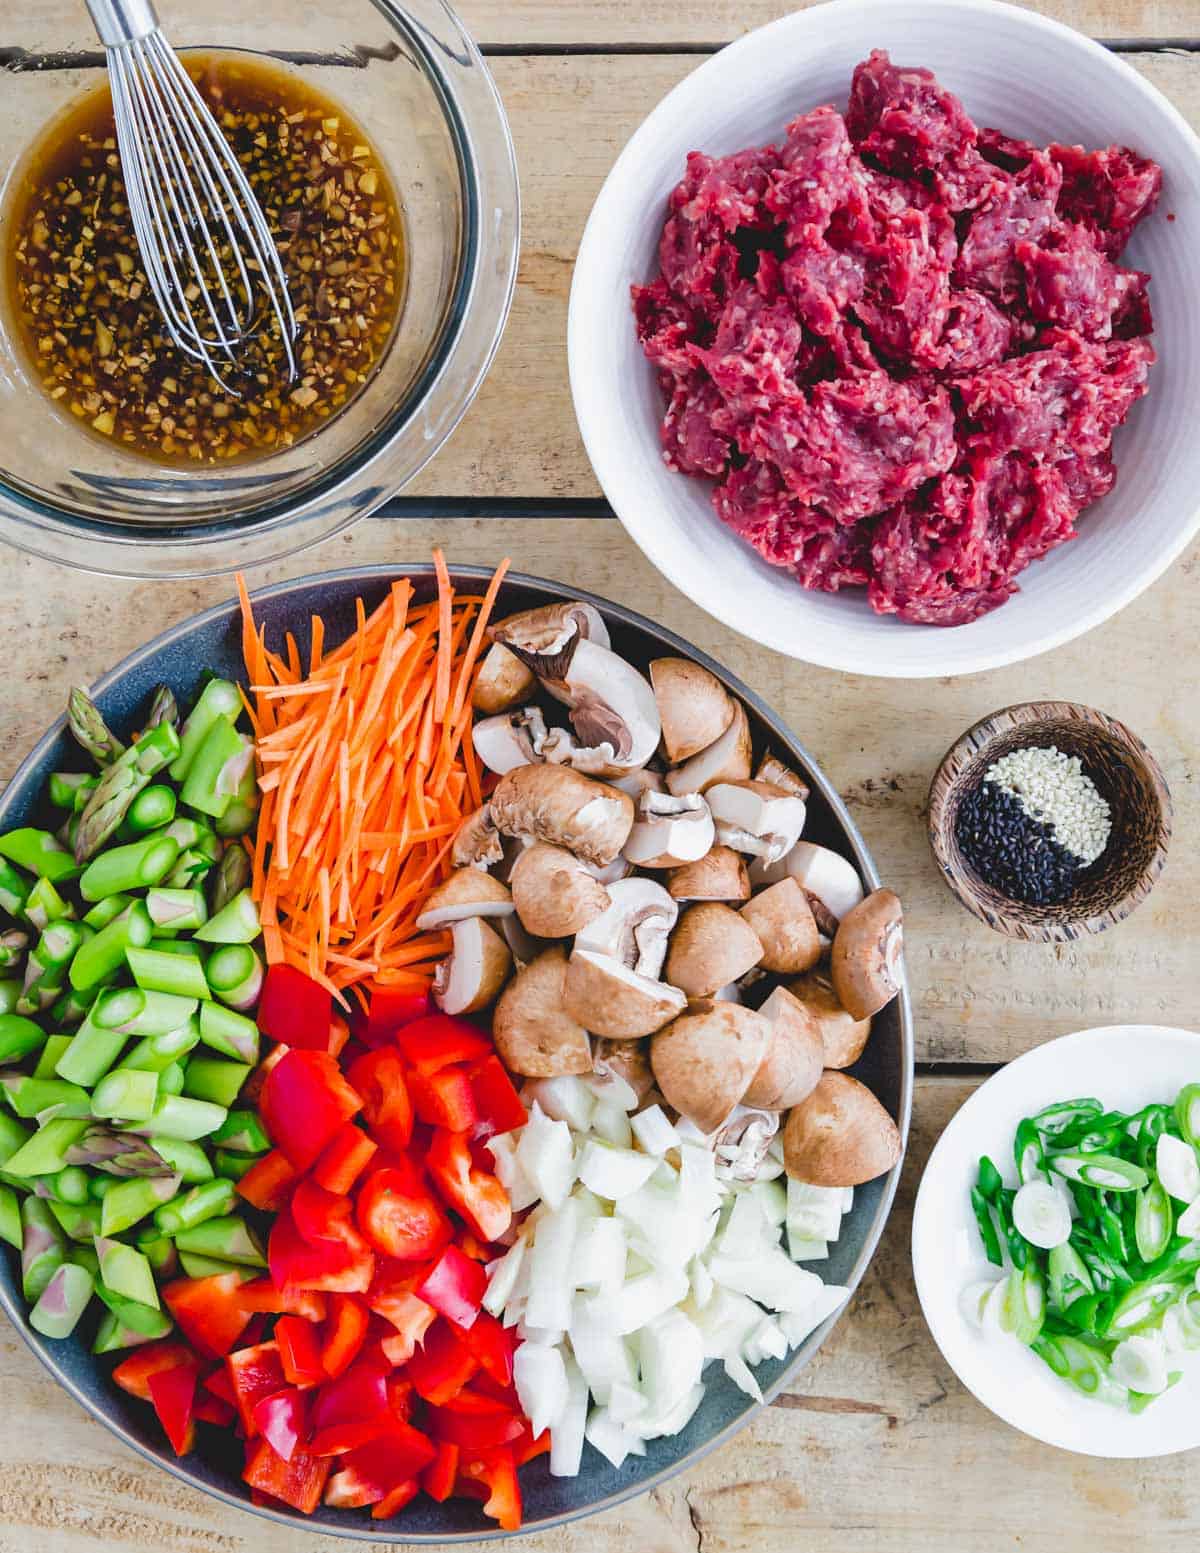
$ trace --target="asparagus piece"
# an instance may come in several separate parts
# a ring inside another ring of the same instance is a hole
[[[225,1108],[203,1101],[182,1096],[164,1095],[158,1099],[153,1115],[148,1121],[138,1124],[133,1130],[148,1136],[161,1136],[186,1141],[194,1141],[214,1133],[227,1116]]]
[[[58,1224],[45,1201],[31,1194],[24,1198],[21,1205],[22,1239],[21,1256],[22,1288],[25,1299],[32,1304],[38,1300],[56,1270],[65,1261],[65,1241]]]
[[[156,687],[147,716],[146,725],[147,730],[163,722],[176,726],[179,720],[179,710],[175,695],[168,685],[162,683]]]
[[[5,859],[0,859],[0,910],[15,918],[20,918],[31,887],[22,874]]]
[[[224,813],[215,820],[215,829],[218,836],[228,839],[238,838],[246,834],[254,825],[260,805],[260,799],[254,762],[251,757],[247,762],[242,776]]]
[[[22,991],[23,982],[21,978],[14,977],[0,979],[0,1017],[7,1016],[14,1013]]]
[[[178,1251],[215,1257],[249,1267],[265,1267],[267,1263],[260,1244],[242,1219],[233,1215],[212,1218],[177,1233],[174,1238]]]
[[[42,933],[37,944],[30,952],[26,963],[22,992],[17,1005],[19,1012],[30,1015],[48,1009],[60,994],[70,963],[83,943],[93,935],[91,929],[75,920],[52,921]]]
[[[95,1001],[96,991],[81,992],[69,987],[51,1006],[49,1013],[50,1022],[65,1029],[76,1027],[85,1019]],[[69,1040],[69,1036],[62,1038]]]
[[[145,901],[146,908],[155,927],[162,931],[179,931],[200,929],[207,920],[208,915],[203,892],[197,889],[156,887],[148,890]]]
[[[179,740],[171,723],[160,723],[145,733],[142,738],[106,769],[83,811],[75,847],[75,858],[81,864],[97,853],[118,827],[138,793],[148,785],[152,777],[178,752]]]
[[[101,1279],[105,1290],[154,1309],[160,1305],[151,1264],[143,1253],[105,1234],[95,1239],[95,1248],[99,1258]]]
[[[129,1131],[118,1131],[102,1125],[90,1125],[66,1148],[64,1163],[91,1166],[109,1175],[124,1178],[165,1176],[170,1174],[170,1167],[146,1138]],[[91,1194],[98,1197],[108,1196],[111,1185],[100,1191],[100,1178],[93,1178],[90,1185]]]
[[[202,942],[243,944],[253,942],[262,930],[257,908],[248,889],[243,889],[218,912],[196,930],[195,937]]]
[[[238,1153],[253,1155],[264,1153],[271,1148],[271,1143],[256,1113],[248,1110],[231,1110],[223,1123],[212,1135],[211,1141],[215,1147],[222,1148]]]
[[[23,1231],[21,1221],[19,1200],[13,1188],[7,1185],[0,1184],[0,1238],[20,1251],[23,1241]]]
[[[204,1148],[196,1142],[152,1135],[149,1141],[155,1150],[172,1170],[180,1175],[182,1182],[191,1185],[211,1180],[214,1175],[214,1169]]]
[[[123,1031],[100,1027],[95,1021],[98,999],[55,1067],[59,1076],[73,1083],[91,1087],[116,1063],[128,1039]]]
[[[25,1119],[34,1118],[50,1107],[62,1106],[68,1109],[57,1114],[85,1118],[90,1115],[90,1096],[82,1087],[58,1078],[39,1079],[28,1075],[5,1075],[0,1082],[6,1100],[18,1117]]]
[[[84,871],[79,881],[80,892],[86,900],[95,902],[106,896],[159,884],[174,866],[179,854],[178,844],[170,837],[163,835],[150,835],[139,841],[112,848],[97,855]]]
[[[71,985],[79,993],[91,991],[122,967],[129,947],[145,947],[150,941],[154,927],[145,905],[140,900],[130,903],[98,930],[94,936],[81,946],[71,963],[68,974]],[[110,898],[128,900],[124,895]]]
[[[218,1147],[214,1152],[213,1162],[216,1172],[223,1177],[237,1181],[253,1167],[258,1156],[249,1154],[240,1154]]]
[[[14,968],[19,965],[27,950],[29,939],[27,934],[20,930],[14,929],[0,933],[0,969]]]
[[[35,1021],[19,1013],[0,1013],[0,1064],[7,1064],[19,1061],[31,1053],[40,1049],[46,1040],[46,1031]]]
[[[101,1204],[101,1230],[105,1237],[117,1235],[151,1214],[161,1205],[176,1195],[180,1184],[179,1175],[172,1174],[168,1176],[134,1178],[121,1181],[107,1192]]]
[[[5,1174],[10,1177],[29,1177],[55,1173],[69,1163],[82,1163],[78,1160],[68,1158],[68,1153],[88,1129],[87,1119],[57,1118],[47,1122],[36,1132],[27,1136],[25,1141],[4,1163]]]
[[[182,802],[217,820],[225,813],[253,755],[253,747],[248,738],[237,731],[232,720],[220,718],[214,722],[197,751],[181,790]]]
[[[93,905],[85,912],[82,919],[84,923],[100,931],[136,903],[134,897],[130,895],[118,893],[104,898]]]
[[[152,939],[148,947],[157,952],[164,954],[201,960],[203,959],[202,948],[190,939],[179,939],[168,937],[157,937]]]
[[[190,1278],[201,1278],[236,1273],[244,1281],[256,1277],[252,1268],[222,1259],[185,1251],[179,1253],[179,1260],[184,1273]]]
[[[109,1174],[97,1173],[89,1177],[89,1191],[90,1197],[99,1203],[116,1182],[117,1178]]]
[[[121,1352],[148,1343],[166,1335],[173,1329],[171,1319],[158,1311],[161,1326],[154,1332],[143,1332],[126,1325],[114,1311],[106,1310],[102,1315],[92,1347],[92,1353],[98,1355]]]
[[[56,884],[66,879],[76,877],[78,872],[75,859],[50,832],[32,827],[22,827],[0,835],[0,856],[37,876],[46,878]]]
[[[190,849],[181,853],[172,869],[163,882],[168,888],[186,889],[203,887],[213,867],[213,861],[198,849]]]
[[[136,795],[130,805],[124,823],[136,834],[143,834],[168,825],[174,819],[177,801],[174,789],[166,784],[151,784]]]
[[[204,967],[194,955],[168,953],[151,947],[140,948],[130,947],[126,952],[127,963],[138,987],[144,990],[163,992],[194,999],[208,999],[212,995]]]
[[[264,977],[262,960],[250,945],[232,944],[218,947],[210,956],[204,968],[204,973],[209,987],[219,1000],[231,1008],[243,1012],[253,1008],[258,1000]]]
[[[242,1087],[252,1070],[250,1064],[194,1057],[188,1063],[184,1077],[183,1093],[191,1097],[212,1102],[227,1108],[233,1105]]]
[[[87,1269],[75,1263],[65,1262],[54,1271],[29,1315],[29,1324],[44,1336],[56,1339],[66,1338],[72,1333],[90,1302],[94,1289],[93,1277]]]
[[[16,1118],[0,1111],[0,1168],[7,1169],[7,1163],[26,1143],[31,1135],[30,1130],[24,1127]]]
[[[153,1072],[123,1068],[111,1071],[97,1084],[91,1098],[91,1111],[96,1118],[138,1121],[147,1119],[152,1113],[158,1097],[158,1075]]]
[[[79,1166],[67,1165],[51,1179],[52,1196],[60,1202],[77,1205],[87,1202],[89,1194],[89,1179],[87,1173]]]
[[[199,1019],[192,1017],[178,1029],[161,1035],[145,1037],[132,1048],[118,1066],[160,1073],[188,1054],[200,1042]]]
[[[145,1255],[157,1277],[163,1279],[173,1276],[178,1269],[179,1261],[178,1254],[172,1240],[162,1235],[152,1222],[137,1233],[135,1240],[138,1249]]]
[[[41,932],[53,921],[75,917],[74,908],[64,900],[50,879],[42,877],[36,881],[25,899],[23,913],[26,920]]]
[[[176,816],[165,828],[165,833],[178,842],[181,853],[200,845],[203,839],[213,836],[212,828],[194,816]]]
[[[173,1061],[158,1074],[158,1091],[160,1095],[179,1095],[183,1093],[185,1086],[185,1071],[182,1063],[178,1061]]]
[[[188,1192],[156,1210],[153,1220],[162,1233],[176,1238],[177,1244],[180,1233],[190,1230],[207,1221],[230,1215],[236,1201],[234,1182],[221,1178],[215,1178],[194,1187]]]
[[[101,1214],[100,1205],[95,1199],[79,1204],[63,1202],[55,1199],[49,1203],[52,1214],[66,1235],[73,1241],[90,1244],[100,1230]]]
[[[117,1031],[138,1037],[162,1035],[179,1029],[195,1014],[199,1001],[192,997],[182,997],[164,992],[147,991],[140,988],[120,988],[102,993],[90,1016],[94,1024],[107,1031]]]
[[[249,885],[251,873],[250,860],[243,846],[232,845],[225,848],[210,885],[210,908],[214,915],[219,913]]]
[[[200,1035],[203,1042],[227,1057],[252,1065],[258,1060],[259,1044],[259,1031],[254,1021],[224,1005],[207,1001],[200,1007]]]
[[[49,801],[56,807],[74,811],[77,806],[77,799],[81,790],[86,794],[90,794],[99,781],[94,774],[71,772],[53,772],[49,779]]]
[[[170,776],[176,783],[185,783],[198,753],[215,723],[219,720],[235,721],[241,710],[241,697],[236,685],[231,681],[214,678],[204,686],[181,730],[179,751],[170,768]]]
[[[68,698],[67,721],[71,734],[87,753],[101,766],[106,766],[124,753],[124,746],[112,733],[96,705],[82,687],[74,687]]]
[[[57,1063],[73,1039],[70,1034],[56,1034],[48,1037],[38,1056],[38,1061],[31,1075],[36,1080],[55,1080]]]

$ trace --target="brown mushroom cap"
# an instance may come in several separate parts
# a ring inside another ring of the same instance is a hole
[[[903,935],[901,903],[894,893],[886,889],[876,889],[841,919],[834,941],[831,958],[831,974],[834,991],[844,1007],[856,1019],[867,1019],[888,1004],[899,992],[903,977]]]
[[[869,1089],[845,1073],[826,1072],[810,1095],[789,1112],[784,1132],[785,1169],[789,1177],[812,1185],[830,1187],[858,1186],[886,1173],[898,1162],[903,1148],[896,1123]]]
[[[579,601],[563,600],[520,612],[495,623],[489,628],[488,635],[493,642],[502,644],[538,677],[556,677],[566,670],[580,642],[589,638],[607,648],[609,641],[608,633],[602,617],[594,607]]]
[[[476,915],[491,918],[510,915],[514,909],[511,894],[505,885],[488,873],[476,868],[465,867],[456,869],[428,895],[415,924],[419,931],[436,930],[463,918]]]
[[[729,725],[715,742],[668,773],[666,779],[668,789],[674,793],[704,792],[715,783],[746,779],[751,774],[752,746],[748,717],[741,702],[733,696],[734,715]]]
[[[763,756],[755,773],[755,780],[776,786],[791,794],[807,801],[810,796],[810,789],[807,783],[790,767],[773,754],[768,753]]]
[[[776,987],[757,1012],[770,1024],[770,1038],[766,1053],[742,1100],[743,1105],[776,1111],[785,1110],[797,1104],[810,1094],[821,1078],[823,1067],[823,1049],[819,1031],[808,1010],[784,988]]]
[[[821,954],[820,933],[805,891],[792,878],[786,878],[754,895],[741,909],[741,916],[752,928],[762,943],[763,950],[759,963],[768,972],[791,975],[806,971],[818,962]]]
[[[641,1102],[654,1087],[654,1076],[651,1066],[648,1040],[630,1041],[617,1041],[599,1037],[593,1044],[593,1069],[599,1075],[614,1074],[632,1087]]]
[[[529,668],[497,641],[484,654],[472,693],[472,705],[478,711],[486,715],[501,713],[530,699],[536,687],[536,678]]]
[[[717,1130],[741,1099],[760,1066],[770,1039],[770,1025],[761,1015],[732,1003],[700,1000],[652,1038],[650,1052],[654,1077],[667,1102],[706,1134]]]
[[[519,767],[502,776],[488,803],[494,826],[508,835],[522,835],[564,846],[588,862],[603,865],[614,861],[627,839],[634,820],[634,801],[621,790],[581,774],[568,767],[542,764]]]
[[[839,1002],[828,975],[823,970],[815,970],[789,984],[788,990],[806,1009],[814,1021],[819,1032],[824,1052],[823,1065],[826,1069],[840,1070],[852,1066],[862,1054],[871,1032],[871,1018],[856,1020]]]
[[[715,675],[690,659],[678,657],[665,657],[650,662],[649,672],[662,723],[662,739],[667,758],[673,764],[683,761],[714,743],[729,726],[734,716],[734,705],[729,693]]]
[[[567,937],[581,930],[601,915],[609,905],[608,891],[571,851],[545,842],[536,842],[523,850],[513,865],[510,876],[513,905],[526,931],[538,937],[549,938]]]
[[[616,1040],[633,1040],[652,1034],[681,1012],[686,1005],[685,994],[677,988],[639,974],[613,957],[577,948],[569,959],[563,990],[564,1005],[572,1017],[594,1034]]]
[[[499,998],[493,1015],[492,1034],[498,1052],[508,1070],[528,1077],[539,1078],[586,1074],[592,1070],[592,1055],[587,1031],[570,1017],[563,1004],[563,987],[567,963],[566,951],[559,945],[546,950],[517,972]]]
[[[761,960],[762,944],[751,925],[728,906],[715,902],[702,902],[685,909],[672,935],[665,968],[666,979],[692,998],[708,998],[730,983],[738,980]]]
[[[671,869],[665,883],[671,895],[678,900],[711,901],[744,901],[750,898],[750,883],[745,859],[733,849],[718,844],[714,846],[700,860]]]
[[[434,1000],[445,1013],[455,1015],[479,1011],[488,1005],[500,992],[511,968],[512,958],[506,941],[478,915],[454,921],[451,927],[453,941],[450,956],[439,964],[434,983]]]
[[[490,804],[486,803],[465,817],[456,833],[450,858],[455,869],[467,867],[483,870],[504,860],[503,842],[491,813]]]

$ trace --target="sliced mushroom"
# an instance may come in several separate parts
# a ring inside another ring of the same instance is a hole
[[[827,1071],[809,1096],[789,1112],[784,1132],[785,1170],[789,1177],[812,1185],[843,1188],[860,1185],[888,1172],[899,1160],[902,1150],[901,1137],[894,1121],[870,1090],[846,1074]]]
[[[493,918],[510,916],[514,909],[512,897],[507,887],[491,875],[478,869],[466,867],[455,870],[429,894],[416,921],[417,930],[423,931],[440,929],[472,915]]]
[[[828,1069],[840,1070],[851,1066],[857,1061],[865,1047],[871,1031],[871,1018],[855,1019],[839,1002],[828,975],[824,971],[816,970],[789,984],[788,990],[806,1009],[816,1024],[823,1046],[823,1066]]]
[[[609,904],[607,909],[576,935],[574,947],[613,957],[640,974],[656,980],[661,974],[667,951],[669,936],[678,918],[678,906],[665,889],[651,878],[631,877],[608,886]]]
[[[863,897],[862,885],[856,869],[846,858],[828,848],[799,840],[786,856],[769,864],[759,857],[750,864],[750,877],[755,884],[773,884],[786,877],[792,877],[805,889],[821,932],[827,938],[832,939],[838,923]]]
[[[536,676],[505,647],[498,642],[491,645],[482,660],[472,693],[472,705],[478,711],[488,715],[500,713],[529,699],[536,689]]]
[[[538,678],[555,678],[565,670],[580,642],[588,638],[606,648],[609,644],[608,632],[602,617],[594,607],[579,601],[568,600],[515,614],[493,625],[488,634],[492,641],[503,645]]]
[[[518,972],[500,996],[493,1015],[492,1034],[499,1054],[508,1070],[528,1077],[541,1078],[586,1074],[592,1069],[592,1055],[587,1031],[564,1008],[563,989],[567,965],[566,951],[560,946],[554,946],[541,953]]]
[[[661,726],[653,691],[646,677],[612,650],[585,639],[579,641],[565,668],[558,675],[539,675],[546,690],[569,708],[570,719],[581,747],[587,751],[592,767],[605,766],[605,775],[638,768],[650,760],[659,744]]]
[[[633,1040],[652,1034],[681,1012],[687,1001],[683,991],[637,972],[613,957],[588,950],[575,949],[569,960],[564,985],[564,1005],[573,1018],[594,1034],[616,1040]]]
[[[515,910],[509,915],[498,920],[500,930],[513,956],[514,962],[518,969],[526,966],[549,948],[554,947],[553,941],[536,937],[525,930]]]
[[[748,779],[751,771],[752,749],[748,718],[740,701],[733,697],[734,715],[728,727],[715,742],[668,773],[666,779],[669,790],[676,793],[704,792],[715,783]]]
[[[761,1063],[770,1038],[770,1025],[759,1014],[733,1003],[702,1000],[695,1003],[651,1040],[651,1063],[656,1082],[669,1104],[707,1135],[719,1128],[742,1098]]]
[[[897,995],[903,982],[903,932],[901,903],[894,893],[885,889],[877,889],[867,896],[842,919],[833,943],[831,970],[833,988],[841,1004],[855,1019],[867,1019],[881,1009]]]
[[[772,784],[747,779],[734,782],[723,781],[713,784],[706,793],[716,825],[718,840],[742,852],[762,857],[768,864],[783,857],[795,846],[806,820],[806,806],[803,800]]]
[[[629,1085],[642,1103],[654,1087],[654,1078],[650,1063],[649,1041],[616,1041],[599,1037],[593,1044],[593,1065],[595,1073],[602,1078],[613,1076]]]
[[[712,847],[703,857],[692,863],[682,865],[670,871],[667,878],[667,888],[672,896],[682,901],[744,901],[749,899],[751,891],[746,864],[741,855],[730,848],[718,844]]]
[[[487,1006],[501,990],[511,967],[511,956],[505,940],[479,916],[472,916],[452,922],[452,947],[448,957],[440,962],[435,973],[433,992],[435,1002],[445,1013],[455,1015],[475,1012]]]
[[[737,981],[761,960],[762,944],[752,927],[735,911],[726,905],[714,902],[702,902],[685,909],[672,936],[665,967],[666,980],[684,991],[691,998],[709,998],[725,985]]]
[[[643,791],[652,791],[662,793],[666,791],[666,783],[662,773],[649,767],[643,767],[611,778],[611,784],[629,794],[636,802]]]
[[[544,842],[535,842],[520,854],[510,874],[512,901],[522,924],[529,933],[542,938],[563,938],[578,932],[606,911],[610,898],[607,890],[570,850]]]
[[[634,865],[645,868],[669,868],[697,860],[707,854],[713,844],[715,834],[713,820],[705,799],[697,793],[678,796],[646,790],[637,801],[635,821],[623,850],[625,857]]]
[[[719,1178],[752,1183],[756,1180],[779,1129],[780,1117],[778,1113],[743,1101],[735,1107],[713,1138],[713,1152],[717,1162],[716,1171]]]
[[[786,1110],[802,1101],[816,1087],[823,1070],[823,1047],[817,1024],[806,1008],[784,988],[776,987],[758,1011],[770,1024],[770,1040],[765,1055],[743,1098],[743,1104],[775,1111]]]
[[[666,657],[650,662],[649,673],[662,725],[662,739],[668,762],[677,764],[709,747],[724,733],[734,719],[734,703],[728,692],[716,676],[692,660],[679,657]]]
[[[504,860],[504,846],[489,805],[486,803],[466,817],[456,834],[451,853],[451,861],[455,869],[467,867],[484,870]]]
[[[512,711],[476,722],[472,731],[473,748],[485,766],[494,773],[501,775],[519,766],[530,764],[543,758],[542,749],[547,736],[545,718],[539,707],[534,706]]]
[[[755,780],[766,782],[781,788],[793,795],[807,801],[810,795],[809,785],[790,767],[773,754],[768,753],[763,756],[755,773]]]
[[[755,894],[741,909],[741,916],[752,927],[762,944],[763,950],[759,963],[767,971],[778,974],[794,975],[806,971],[816,964],[821,955],[821,938],[806,893],[793,879],[787,878]]]
[[[565,767],[540,764],[515,768],[501,778],[489,802],[492,825],[507,835],[531,837],[567,847],[586,861],[600,865],[611,863],[623,848],[633,822],[634,804],[627,794]]]

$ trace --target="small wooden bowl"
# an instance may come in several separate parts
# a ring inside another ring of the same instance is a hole
[[[1169,790],[1157,761],[1142,742],[1122,724],[1098,710],[1073,703],[1046,701],[1009,706],[976,723],[950,748],[932,779],[929,802],[929,833],[934,856],[949,887],[967,909],[999,933],[1030,941],[1070,940],[1105,929],[1129,915],[1149,894],[1164,867],[1171,836],[1173,812]],[[1010,899],[980,878],[963,855],[956,836],[960,803],[977,788],[990,764],[1008,753],[1033,745],[1054,747],[1078,758],[1111,810],[1112,829],[1105,852],[1081,877],[1073,895],[1056,905],[1038,906]]]

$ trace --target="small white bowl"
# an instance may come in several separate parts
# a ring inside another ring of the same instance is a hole
[[[1183,1085],[1200,1080],[1200,1035],[1176,1028],[1126,1025],[1091,1029],[1056,1039],[1014,1060],[980,1087],[956,1114],[929,1157],[916,1200],[912,1237],[914,1275],[923,1313],[939,1349],[964,1386],[1002,1420],[1042,1442],[1086,1455],[1113,1458],[1148,1458],[1200,1447],[1200,1369],[1193,1354],[1185,1358],[1183,1379],[1139,1416],[1080,1394],[1029,1351],[1011,1340],[986,1339],[971,1327],[959,1307],[960,1294],[971,1283],[1000,1275],[984,1258],[969,1197],[981,1155],[989,1155],[1010,1184],[1015,1178],[1011,1149],[1017,1124],[1046,1105],[1087,1095],[1099,1099],[1105,1107],[1133,1112],[1150,1103],[1172,1102]]]
[[[1200,443],[1193,424],[1200,401],[1200,292],[1192,273],[1200,241],[1200,141],[1175,109],[1122,59],[1069,27],[993,0],[833,0],[756,30],[713,57],[670,92],[631,139],[611,171],[592,212],[576,264],[570,303],[569,352],[572,392],[584,442],[606,496],[633,539],[679,590],[727,625],[784,654],[845,671],[893,677],[946,676],[1003,666],[1063,644],[1104,621],[1157,579],[1200,528]],[[664,408],[654,374],[635,338],[628,287],[654,278],[666,200],[693,148],[717,155],[780,138],[789,119],[824,102],[845,106],[852,70],[875,47],[886,47],[898,64],[927,66],[960,97],[975,121],[1039,143],[1126,144],[1161,163],[1166,179],[1158,210],[1136,233],[1122,262],[1151,271],[1158,357],[1149,392],[1116,436],[1117,488],[1083,515],[1079,538],[1031,565],[1019,578],[1020,592],[997,611],[957,629],[912,625],[872,613],[861,589],[835,595],[807,591],[721,524],[710,506],[710,482],[674,473],[661,460],[658,430]]]

